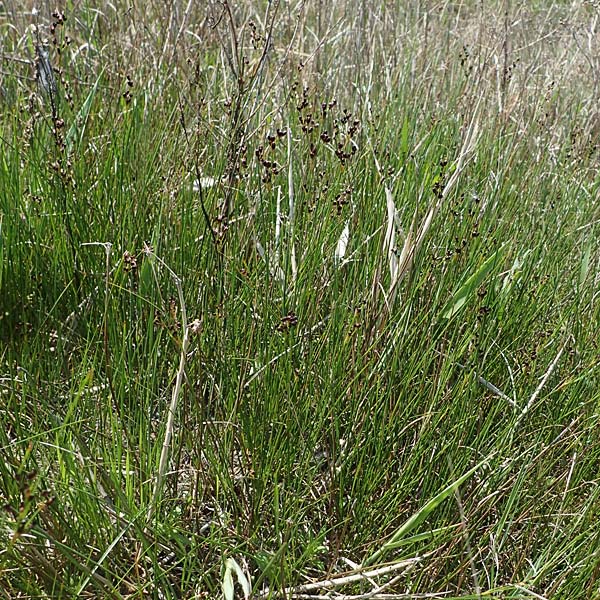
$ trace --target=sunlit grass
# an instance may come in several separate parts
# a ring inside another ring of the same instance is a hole
[[[440,14],[409,9],[393,15],[340,1],[326,14],[311,6],[302,10],[248,1],[221,15],[221,4],[188,11],[179,2],[169,17],[151,3],[146,11],[79,7],[62,24],[57,16],[39,15],[40,38],[28,27],[33,17],[9,7],[6,72],[2,84],[0,179],[0,375],[1,587],[4,597],[202,598],[252,590],[253,597],[335,597],[335,593],[396,597],[594,598],[597,594],[599,376],[598,371],[598,141],[590,95],[597,79],[584,54],[566,45],[558,23],[566,17],[580,36],[590,28],[587,9],[524,8],[495,32],[489,14],[503,24],[503,7],[447,7]],[[46,37],[58,79],[53,103],[18,60]],[[540,24],[529,39],[520,22]]]

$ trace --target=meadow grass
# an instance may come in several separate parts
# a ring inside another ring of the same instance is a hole
[[[598,598],[600,594],[600,441],[598,190],[598,9],[594,3],[426,2],[191,2],[67,3],[54,13],[9,1],[0,8],[2,30],[0,196],[0,591],[5,598]],[[55,80],[40,76],[44,48]]]

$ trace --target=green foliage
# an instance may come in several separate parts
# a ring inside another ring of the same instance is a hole
[[[344,593],[365,596],[375,580],[388,593],[458,597],[596,598],[599,494],[598,227],[594,73],[586,71],[583,48],[559,37],[567,17],[580,28],[590,24],[584,8],[519,6],[497,34],[486,23],[504,21],[504,3],[447,3],[438,11],[373,2],[305,3],[288,11],[286,2],[211,3],[161,3],[70,6],[67,16],[39,14],[40,44],[47,36],[58,89],[55,107],[14,57],[37,41],[19,7],[2,43],[7,59],[0,84],[0,495],[0,590],[5,597],[232,598]]]

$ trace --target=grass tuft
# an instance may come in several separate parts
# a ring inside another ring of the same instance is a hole
[[[427,2],[230,2],[63,3],[57,10],[9,0],[0,6],[0,450],[0,594],[6,598],[524,598],[596,598],[600,596],[598,545],[600,426],[598,196],[598,47],[595,3]]]

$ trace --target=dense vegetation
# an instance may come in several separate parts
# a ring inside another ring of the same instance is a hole
[[[10,0],[1,4],[0,159],[0,590],[5,598],[556,598],[599,598],[600,566],[599,188],[599,10],[594,2],[279,1],[65,2],[56,11]]]

